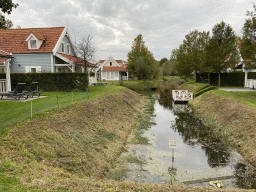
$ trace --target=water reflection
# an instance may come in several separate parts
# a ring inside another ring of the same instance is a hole
[[[173,180],[179,180],[175,184],[183,182],[193,185],[209,185],[207,179],[220,180],[223,182],[225,188],[230,187],[237,187],[251,189],[256,187],[256,173],[254,168],[245,162],[239,154],[231,150],[221,142],[203,122],[195,117],[190,107],[185,105],[175,105],[170,101],[163,100],[157,95],[151,96],[156,100],[153,111],[156,125],[152,125],[150,129],[143,135],[148,138],[152,145],[146,146],[139,145],[133,146],[128,150],[138,158],[144,158],[145,164],[138,166],[130,164],[129,166],[134,168],[128,175],[127,181],[135,181],[149,183],[169,183]],[[172,151],[168,144],[170,140],[175,140],[179,145]]]

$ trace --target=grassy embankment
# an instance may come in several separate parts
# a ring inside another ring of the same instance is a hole
[[[29,120],[30,115],[21,114],[25,113],[30,104],[29,102],[0,102],[1,107],[4,107],[5,114],[1,113],[1,120],[4,114],[5,121],[15,126],[2,128],[0,134],[0,191],[205,191],[209,188],[200,187],[196,188],[185,186],[158,185],[134,183],[135,182],[120,182],[107,179],[110,176],[116,177],[120,174],[115,164],[121,153],[124,151],[127,139],[134,127],[145,128],[148,119],[142,120],[146,116],[143,112],[146,101],[136,93],[122,87],[112,86],[106,87],[90,87],[90,100],[82,94],[73,95],[73,99],[74,103],[70,103],[71,97],[65,93],[43,93],[48,97],[32,101],[43,109],[41,112],[38,108],[37,117]],[[56,109],[51,102],[56,102],[56,94],[60,96],[62,94],[62,101],[60,98],[60,109]],[[20,119],[17,114],[11,115],[12,111],[7,111],[9,107],[16,109],[23,118]],[[128,156],[123,158],[130,162],[139,160]],[[137,142],[146,142],[142,139],[134,134]],[[19,119],[20,123],[16,124]]]

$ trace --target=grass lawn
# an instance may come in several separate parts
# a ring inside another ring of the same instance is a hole
[[[88,97],[87,92],[73,92],[73,94],[70,92],[44,92],[40,95],[48,97],[36,99],[32,101],[32,108],[33,118],[37,116],[41,115],[46,112],[60,108],[80,102],[87,102],[94,99],[111,94],[115,93],[124,88],[120,86],[96,86],[94,87],[89,87],[89,100]],[[15,100],[13,101],[6,101],[2,100],[0,103],[0,109],[1,113],[0,117],[0,130],[7,127],[15,125],[17,123],[31,118],[31,101],[23,102],[19,102]]]
[[[238,102],[241,103],[251,106],[256,107],[256,92],[252,91],[240,91],[242,92],[236,91],[228,91],[220,90],[216,89],[218,90],[213,90],[212,93],[220,95],[226,97],[230,99]]]

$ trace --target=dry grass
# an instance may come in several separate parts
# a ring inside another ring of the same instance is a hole
[[[216,94],[216,91],[209,91],[190,102],[195,109],[196,112],[209,124],[214,128],[216,134],[220,135],[227,142],[232,146],[248,161],[253,165],[256,166],[256,112],[255,108],[238,102],[226,97]]]

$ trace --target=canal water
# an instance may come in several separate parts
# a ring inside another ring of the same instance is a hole
[[[195,117],[191,108],[186,104],[175,104],[161,100],[160,95],[153,95],[155,101],[154,106],[154,110],[151,121],[155,123],[141,135],[149,140],[150,145],[130,145],[128,154],[137,158],[144,163],[128,163],[127,165],[130,171],[127,174],[125,181],[134,181],[144,183],[148,183],[185,184],[193,186],[209,186],[209,181],[213,181],[220,180],[223,184],[223,188],[231,188],[236,187],[250,189],[256,189],[256,172],[255,168],[245,161],[241,155],[222,143],[203,122]]]

